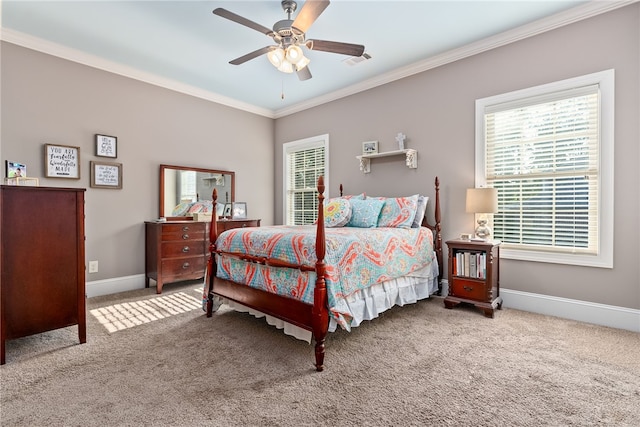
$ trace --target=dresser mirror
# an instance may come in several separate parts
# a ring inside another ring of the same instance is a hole
[[[171,165],[160,165],[160,172],[159,217],[174,219],[193,219],[189,216],[174,216],[174,209],[182,203],[193,203],[205,200],[212,200],[213,188],[217,189],[218,203],[233,203],[235,199],[235,172],[228,171]]]

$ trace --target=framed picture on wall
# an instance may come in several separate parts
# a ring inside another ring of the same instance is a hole
[[[122,164],[120,163],[101,162],[91,161],[90,163],[91,177],[90,186],[93,188],[122,189]]]
[[[96,156],[103,157],[117,158],[117,137],[113,136],[104,135],[96,134]]]
[[[57,178],[80,179],[80,147],[52,144],[44,144],[44,151],[45,176],[49,178]]]

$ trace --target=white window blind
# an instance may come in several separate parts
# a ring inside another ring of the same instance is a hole
[[[180,175],[180,185],[181,193],[180,191],[181,198],[180,202],[187,201],[197,201],[196,178],[196,171],[181,171],[179,177]]]
[[[603,195],[613,191],[612,179],[613,167],[613,137],[605,131],[607,147],[603,142],[603,115],[602,86],[596,78],[578,82],[566,81],[545,90],[529,90],[514,96],[507,96],[495,102],[481,102],[482,147],[477,151],[483,157],[477,160],[476,186],[484,185],[498,189],[498,212],[493,215],[493,237],[502,241],[507,254],[515,254],[510,258],[611,267],[612,255],[604,252],[612,252],[612,196],[603,199]],[[607,108],[613,108],[613,82],[607,86]],[[612,126],[612,114],[607,116],[607,127]]]
[[[318,202],[317,183],[319,176],[324,175],[326,179],[327,161],[326,163],[327,154],[326,141],[322,137],[293,143],[285,144],[285,225],[300,225],[313,224],[317,218]]]
[[[486,137],[486,184],[498,190],[499,213],[494,216],[494,236],[505,243],[541,247],[546,250],[597,253],[598,245],[597,197],[598,193],[599,155],[599,93],[597,85],[554,95],[555,100],[545,101],[540,99],[537,103],[503,110],[498,107],[495,112],[489,112],[485,115]]]

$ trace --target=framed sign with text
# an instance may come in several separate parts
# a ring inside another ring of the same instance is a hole
[[[122,164],[118,163],[91,161],[90,163],[91,176],[90,185],[93,188],[122,189]]]
[[[57,178],[80,179],[80,147],[52,144],[44,144],[44,151],[45,176],[49,178]]]
[[[113,136],[104,135],[96,134],[96,156],[103,157],[117,158],[117,137]]]

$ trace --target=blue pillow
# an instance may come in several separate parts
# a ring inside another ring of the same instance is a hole
[[[350,199],[352,210],[350,219],[346,226],[352,227],[369,228],[377,227],[378,218],[385,201],[373,199],[360,200],[354,199]]]

